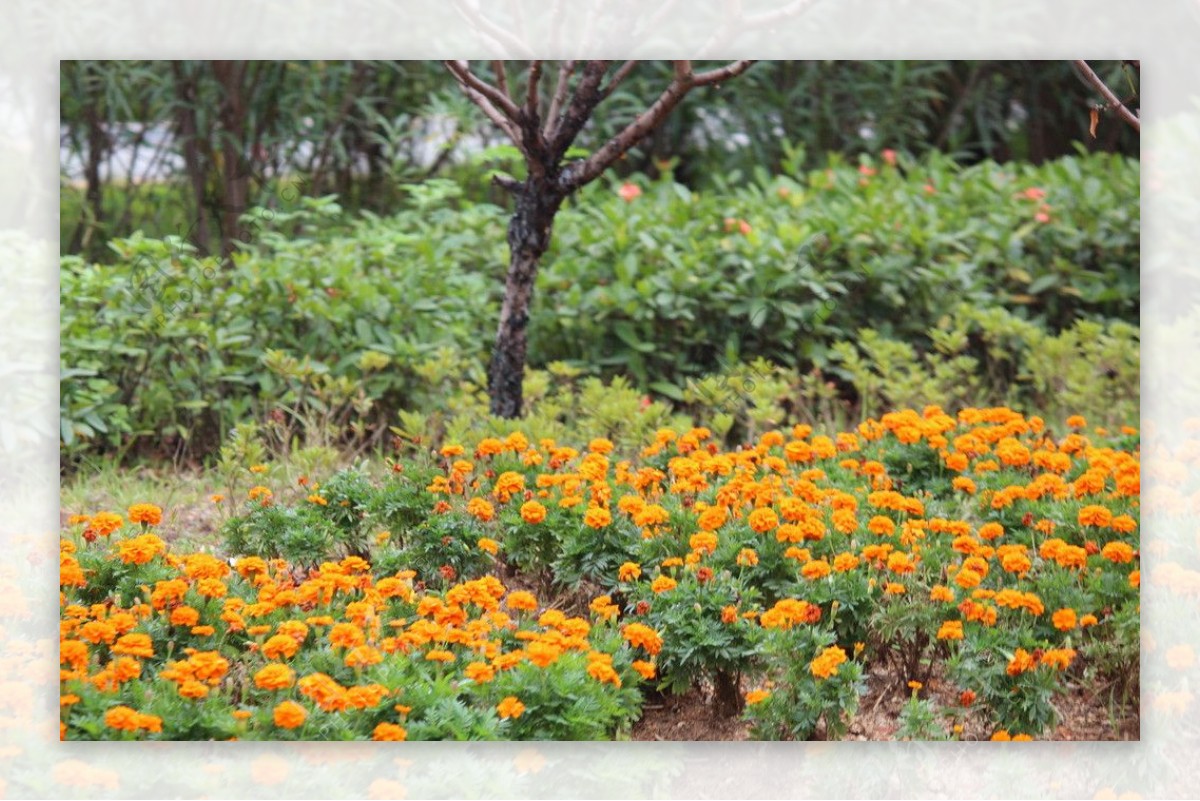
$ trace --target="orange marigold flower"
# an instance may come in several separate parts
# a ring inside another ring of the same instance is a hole
[[[953,602],[955,598],[953,590],[943,585],[935,585],[930,592],[930,600],[938,602]]]
[[[949,640],[951,639],[960,640],[964,638],[963,621],[946,621],[941,624],[936,637],[940,640]]]
[[[289,635],[278,634],[269,638],[264,644],[262,648],[262,652],[265,657],[269,659],[276,660],[283,658],[289,658],[295,655],[299,648],[299,642]]]
[[[531,593],[524,591],[515,591],[508,594],[506,601],[509,608],[516,611],[535,611],[538,607],[538,603],[536,597]]]
[[[162,509],[156,505],[150,504],[136,504],[128,507],[128,517],[131,523],[141,523],[147,525],[158,525],[162,519]]]
[[[857,568],[860,563],[860,558],[849,552],[842,552],[835,557],[832,566],[834,571],[839,572],[848,572]]]
[[[744,548],[739,551],[735,561],[738,566],[756,566],[759,562],[758,554],[755,550],[748,548]]]
[[[1007,665],[1006,671],[1009,676],[1015,676],[1035,668],[1036,664],[1033,655],[1021,648],[1017,648],[1013,657]]]
[[[775,529],[779,524],[779,520],[777,515],[774,510],[766,508],[762,508],[752,511],[748,519],[748,522],[752,530],[758,533],[764,533]]]
[[[1130,573],[1128,578],[1128,582],[1131,587],[1136,588],[1140,587],[1140,570],[1135,570]]]
[[[497,706],[497,711],[501,718],[516,718],[521,716],[524,712],[526,708],[524,704],[514,696],[506,696]]]
[[[1112,521],[1112,514],[1110,510],[1105,507],[1097,505],[1091,505],[1081,508],[1078,514],[1078,524],[1084,526],[1107,527]]]
[[[770,692],[762,689],[757,689],[746,693],[745,698],[747,705],[753,705],[761,702],[770,697]]]
[[[728,510],[722,506],[713,506],[704,510],[699,516],[696,523],[703,532],[713,532],[720,528],[728,521]]]
[[[1077,619],[1075,610],[1071,608],[1063,608],[1054,612],[1052,616],[1052,623],[1054,627],[1062,631],[1068,631],[1076,627]]]
[[[200,699],[206,697],[209,693],[209,687],[205,684],[194,679],[187,679],[180,684],[178,688],[178,694],[182,697],[190,699]]]
[[[383,661],[383,654],[377,649],[373,647],[365,645],[361,645],[350,650],[345,657],[344,662],[348,667],[355,668],[367,667],[371,665],[378,664]]]
[[[397,724],[386,722],[380,722],[374,729],[372,733],[372,740],[377,741],[405,741],[407,738],[407,733],[405,728]]]
[[[810,580],[817,580],[825,577],[829,575],[831,571],[830,564],[823,559],[818,559],[807,562],[801,569],[801,575]]]
[[[656,669],[653,663],[642,660],[634,660],[631,665],[632,669],[640,675],[643,679],[648,681],[653,679],[656,674]]]
[[[640,577],[642,571],[638,564],[631,562],[625,562],[620,567],[618,573],[618,577],[621,582],[634,581]]]
[[[104,718],[106,726],[120,731],[135,732],[140,728],[142,715],[135,710],[127,706],[119,705],[108,710],[105,714]]]
[[[121,541],[118,545],[118,552],[120,560],[127,564],[144,564],[149,562],[156,556],[166,553],[166,545],[161,539],[152,534],[146,534]]]
[[[1106,559],[1114,563],[1128,563],[1132,561],[1134,557],[1134,550],[1129,544],[1117,541],[1113,541],[1106,544],[1101,550],[1101,556]]]
[[[104,511],[92,516],[89,521],[84,533],[85,535],[100,536],[108,536],[124,525],[124,521],[121,516],[110,512]]]
[[[612,521],[611,513],[606,509],[597,506],[589,508],[585,514],[584,519],[584,523],[589,527],[595,529],[603,528],[609,525]]]
[[[274,707],[273,718],[276,726],[286,729],[294,729],[304,724],[308,714],[304,707],[293,701],[285,701]]]
[[[677,581],[669,577],[660,575],[651,583],[651,589],[656,593],[662,593],[674,589],[677,585]]]
[[[848,659],[844,650],[837,646],[832,646],[823,650],[810,664],[810,672],[819,679],[826,679],[838,673],[838,667]]]
[[[495,540],[488,538],[480,538],[477,542],[477,547],[486,552],[494,555],[498,553],[499,547],[499,543]]]
[[[254,683],[258,688],[266,690],[279,690],[287,688],[293,685],[295,681],[295,674],[290,667],[281,663],[270,663],[254,674]]]
[[[881,515],[877,515],[872,517],[868,524],[868,530],[873,533],[882,536],[891,536],[895,531],[895,523],[890,518]]]
[[[471,499],[467,505],[467,512],[482,522],[487,522],[493,519],[495,514],[493,504],[482,498],[477,497]]]
[[[468,665],[464,671],[464,675],[473,682],[480,684],[489,682],[495,677],[495,670],[492,666],[482,662],[473,662]]]
[[[151,639],[149,635],[142,633],[131,633],[120,637],[112,647],[112,653],[147,658],[153,657],[154,653]]]
[[[648,626],[640,623],[630,623],[624,629],[623,636],[630,644],[636,647],[641,647],[652,656],[658,654],[662,646],[662,640],[660,635]]]
[[[535,524],[542,522],[545,518],[547,514],[547,510],[545,506],[536,501],[527,501],[521,506],[520,511],[521,517],[526,523]]]
[[[1064,649],[1050,649],[1043,652],[1040,661],[1041,664],[1050,666],[1059,671],[1065,670],[1073,659],[1076,653],[1074,649],[1066,648]]]

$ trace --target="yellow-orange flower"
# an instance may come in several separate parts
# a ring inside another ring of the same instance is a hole
[[[274,707],[273,718],[276,726],[286,729],[294,729],[304,724],[308,714],[304,707],[293,701],[285,701]]]
[[[648,626],[640,623],[631,623],[625,626],[623,633],[624,638],[633,646],[642,648],[652,656],[658,654],[662,646],[662,639],[660,635]]]
[[[372,740],[377,741],[405,741],[407,738],[407,732],[405,728],[397,724],[386,722],[381,722],[375,728],[372,733]]]
[[[669,577],[660,575],[651,584],[651,588],[654,593],[662,593],[674,589],[677,585],[677,581]]]
[[[254,674],[254,683],[258,688],[266,690],[280,690],[292,686],[295,681],[295,675],[291,668],[281,663],[270,663]]]
[[[584,524],[591,528],[598,529],[608,526],[612,521],[612,517],[610,512],[602,507],[591,507],[586,512],[584,518]]]
[[[536,501],[527,501],[521,506],[520,511],[521,517],[526,523],[535,524],[542,522],[545,518],[547,514],[547,510],[545,506]]]
[[[526,708],[524,704],[514,696],[506,696],[497,706],[497,711],[501,718],[516,718],[521,716],[524,712]]]
[[[158,525],[162,519],[162,509],[156,505],[150,504],[136,504],[128,508],[128,519],[133,523],[141,523],[147,525]]]
[[[1064,631],[1068,631],[1076,627],[1077,619],[1075,610],[1071,608],[1063,608],[1054,612],[1052,616],[1052,623],[1055,628]]]
[[[959,640],[964,639],[963,621],[946,621],[941,624],[936,636],[940,640],[948,640],[952,639]]]
[[[810,664],[810,672],[819,679],[826,679],[838,673],[838,667],[848,659],[844,650],[837,646],[832,646],[823,650]]]

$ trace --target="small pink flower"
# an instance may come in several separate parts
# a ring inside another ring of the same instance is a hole
[[[884,149],[881,153],[881,157],[888,166],[896,167],[897,159],[896,150],[890,149]]]
[[[1041,201],[1046,195],[1046,190],[1036,187],[1030,187],[1020,194],[1026,199],[1033,201]]]
[[[937,191],[931,183],[926,183],[923,187],[926,194],[933,194]]]
[[[642,190],[638,185],[631,183],[624,183],[620,188],[618,192],[619,196],[627,203],[631,202],[638,197],[642,195]]]

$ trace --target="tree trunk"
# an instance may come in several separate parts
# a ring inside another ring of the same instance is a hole
[[[243,80],[247,61],[213,61],[212,70],[223,91],[224,95],[219,114],[223,131],[222,142],[222,172],[223,198],[220,216],[222,258],[228,259],[234,251],[234,241],[242,237],[240,219],[247,209],[249,172],[243,150],[246,144],[246,123],[248,98],[244,96]]]
[[[716,713],[722,717],[734,717],[741,713],[744,707],[744,699],[740,691],[740,675],[723,670],[719,670],[714,676],[714,695],[713,700]]]
[[[553,219],[564,198],[545,181],[537,182],[530,179],[515,192],[516,208],[508,228],[510,259],[502,308],[488,378],[491,414],[505,418],[516,418],[522,414],[523,394],[522,387],[525,367],[529,308],[540,259],[549,246]]]

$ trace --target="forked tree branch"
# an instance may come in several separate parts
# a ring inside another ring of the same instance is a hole
[[[589,157],[564,171],[560,180],[565,191],[573,191],[594,179],[616,160],[661,123],[690,90],[696,87],[718,83],[740,75],[753,64],[754,60],[740,60],[716,69],[698,74],[694,73],[690,61],[678,61],[674,63],[675,77],[651,106]]]
[[[1072,62],[1080,74],[1081,78],[1104,98],[1108,108],[1115,110],[1118,115],[1136,131],[1140,132],[1140,118],[1128,108],[1090,67],[1085,60],[1076,60]]]

